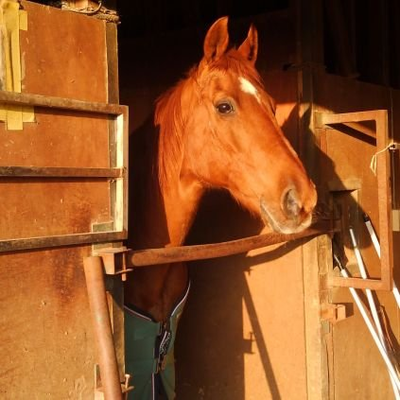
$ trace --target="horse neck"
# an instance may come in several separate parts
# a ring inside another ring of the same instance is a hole
[[[195,217],[202,194],[202,189],[194,183],[185,182],[181,180],[173,183],[172,187],[164,188],[163,191],[163,202],[170,241],[167,245],[171,246],[176,246],[181,245],[184,241]]]
[[[175,246],[181,245],[184,241],[196,214],[202,193],[200,187],[193,183],[185,182],[178,179],[163,184],[162,189],[156,176],[152,176],[146,185],[146,192],[141,201],[141,207],[136,207],[131,211],[138,215],[137,223],[133,231],[136,237],[132,238],[135,248],[149,248]]]
[[[176,177],[160,185],[158,175],[155,171],[158,143],[155,139],[142,148],[148,149],[140,154],[140,145],[134,140],[131,145],[138,146],[135,152],[139,157],[132,162],[131,186],[131,219],[128,245],[135,249],[156,248],[181,245],[185,238],[196,213],[201,196],[201,192],[197,186]],[[126,283],[125,301],[132,304],[150,314],[158,321],[164,321],[168,318],[173,307],[182,296],[187,286],[188,277],[186,266],[182,264],[166,264],[147,268],[136,268]]]

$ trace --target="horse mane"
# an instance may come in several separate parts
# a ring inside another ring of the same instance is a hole
[[[221,71],[226,73],[230,71],[249,80],[257,87],[263,91],[263,86],[261,78],[256,69],[234,48],[233,48],[211,64],[205,73],[209,75],[204,81],[201,67],[202,63],[197,66],[191,68],[184,79],[180,80],[177,84],[168,90],[156,100],[156,106],[154,122],[159,128],[158,159],[158,170],[159,180],[161,188],[165,187],[170,177],[179,175],[183,154],[183,137],[185,130],[185,124],[186,120],[184,106],[182,99],[185,93],[193,94],[201,92],[202,87],[211,79],[214,71]],[[187,96],[185,100],[189,99]]]
[[[183,133],[185,124],[181,99],[187,79],[180,81],[174,86],[168,90],[157,99],[156,103],[155,118],[154,117],[155,125],[159,127],[158,160],[158,171],[160,186],[164,188],[173,171],[178,171],[181,164],[182,156]]]

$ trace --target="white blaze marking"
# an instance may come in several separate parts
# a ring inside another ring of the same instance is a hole
[[[257,100],[260,104],[261,102],[260,95],[255,87],[250,81],[245,78],[241,77],[239,77],[240,85],[241,90],[246,93],[253,95]]]

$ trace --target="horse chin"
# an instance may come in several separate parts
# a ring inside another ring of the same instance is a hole
[[[261,212],[261,216],[264,223],[268,226],[274,231],[278,233],[285,234],[291,234],[298,233],[306,229],[311,225],[312,219],[312,215],[310,214],[304,219],[299,223],[298,221],[287,219],[280,221],[267,207],[263,200],[260,203]]]

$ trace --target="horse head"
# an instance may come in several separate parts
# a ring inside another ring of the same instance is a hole
[[[179,179],[202,190],[209,188],[227,189],[243,207],[259,217],[276,232],[293,233],[307,228],[310,224],[317,197],[315,188],[298,156],[284,135],[275,118],[275,103],[264,87],[255,66],[258,48],[258,37],[256,28],[251,25],[246,40],[237,48],[228,49],[228,17],[223,17],[216,21],[209,30],[204,40],[204,55],[200,63],[189,72],[188,76],[159,100],[156,111],[156,123],[160,125],[160,151],[159,168],[160,180],[165,186],[170,179]]]

